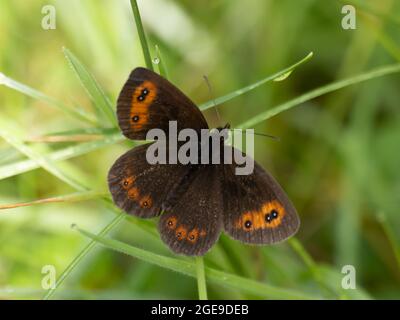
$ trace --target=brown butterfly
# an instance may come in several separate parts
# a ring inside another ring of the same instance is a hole
[[[245,175],[235,175],[236,163],[228,164],[149,164],[146,158],[146,152],[151,143],[147,143],[134,148],[123,155],[113,164],[108,175],[109,188],[115,204],[129,214],[144,218],[160,217],[158,227],[162,239],[175,253],[189,255],[204,255],[217,240],[222,229],[233,238],[249,244],[272,244],[286,239],[297,232],[300,224],[299,218],[293,205],[278,183],[255,162],[253,174]],[[169,121],[177,121],[178,130],[190,128],[198,132],[202,129],[209,129],[207,122],[196,105],[171,83],[159,75],[145,68],[137,68],[132,71],[119,96],[117,104],[117,114],[120,128],[127,138],[137,140],[145,140],[147,132],[151,129],[159,128],[168,133]],[[233,153],[242,152],[221,142],[221,147]]]

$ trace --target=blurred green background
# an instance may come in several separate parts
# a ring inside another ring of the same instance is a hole
[[[294,242],[265,247],[246,246],[224,236],[205,258],[206,265],[264,283],[326,298],[400,298],[400,169],[400,89],[400,75],[395,73],[341,89],[306,102],[257,125],[255,131],[280,136],[280,142],[257,136],[255,158],[280,181],[299,211],[302,224]],[[215,0],[211,1],[173,0],[139,0],[138,4],[153,57],[155,44],[159,47],[171,81],[198,104],[210,100],[210,94],[202,75],[208,75],[215,98],[243,87],[287,67],[313,51],[314,57],[299,67],[283,82],[270,82],[219,107],[222,119],[235,127],[251,117],[315,88],[383,66],[400,62],[400,1],[390,0],[375,1],[259,0]],[[0,0],[0,73],[61,101],[66,105],[83,109],[93,115],[93,104],[65,58],[61,47],[70,49],[96,78],[114,106],[120,89],[132,68],[145,65],[129,0],[15,1]],[[83,201],[67,201],[0,210],[0,299],[41,298],[46,292],[41,286],[43,265],[55,265],[58,277],[90,240],[70,228],[72,223],[94,233],[100,231],[116,214],[95,196]],[[97,146],[92,145],[105,139],[81,130],[95,126],[81,122],[42,100],[36,99],[0,84],[0,118],[3,132],[12,136],[17,131],[25,145],[44,156],[67,149],[73,153],[68,159],[54,162],[62,171],[96,191],[107,193],[106,175],[114,160],[134,144],[123,139]],[[104,298],[143,299],[150,298],[197,299],[196,279],[96,246],[72,271],[53,297],[57,298],[100,299]],[[26,156],[0,138],[0,206],[71,194],[75,189],[41,168],[27,167]],[[173,257],[156,235],[141,227],[141,221],[134,218],[123,221],[112,233],[112,237],[146,250]],[[258,298],[262,297],[208,282],[209,297],[219,299]],[[357,29],[345,31],[341,26],[343,4],[353,4],[357,11]],[[356,268],[357,290],[341,290],[342,266],[351,264]],[[56,8],[56,30],[42,30],[42,7],[49,4]],[[211,126],[219,125],[214,109],[204,112]],[[145,226],[154,231],[155,220]],[[87,151],[78,153],[76,145]],[[302,243],[304,251],[294,249]]]

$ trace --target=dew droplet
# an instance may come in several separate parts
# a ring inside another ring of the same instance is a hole
[[[154,59],[152,60],[154,64],[158,65],[160,63],[160,59],[158,57],[154,57],[156,58],[152,58]]]

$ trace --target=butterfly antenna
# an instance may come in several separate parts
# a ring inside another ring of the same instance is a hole
[[[277,141],[280,141],[280,138],[276,136],[263,133],[259,133],[255,132],[252,134],[256,135],[270,138]],[[247,133],[241,129],[235,128],[230,128],[232,129],[228,129],[233,131],[238,130],[239,130],[243,133]]]
[[[211,85],[209,80],[207,76],[205,75],[203,75],[203,77],[207,85],[211,99],[213,103],[214,109],[216,112],[216,114],[218,121],[219,124],[222,124],[222,122],[218,109],[213,93]]]

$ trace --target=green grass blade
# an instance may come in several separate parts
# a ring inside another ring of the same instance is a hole
[[[393,232],[392,227],[388,221],[386,216],[382,211],[378,216],[378,220],[382,226],[383,229],[386,236],[387,237],[391,247],[395,256],[398,268],[400,271],[400,247],[397,243],[396,236],[395,238],[395,233]]]
[[[204,261],[203,257],[197,257],[195,258],[196,262],[196,275],[197,279],[199,296],[199,300],[207,300],[207,293],[206,282],[204,266]]]
[[[113,126],[117,126],[117,122],[114,111],[112,105],[110,101],[94,77],[87,69],[71,51],[66,48],[63,48],[64,55],[86,91],[94,105],[96,113],[101,123],[107,122]]]
[[[71,178],[66,175],[61,171],[50,161],[45,157],[28,146],[24,143],[21,137],[21,133],[15,127],[11,127],[9,124],[13,122],[3,117],[0,120],[0,136],[4,139],[10,144],[46,170],[61,180],[73,187],[81,191],[86,189],[78,182]]]
[[[61,131],[57,131],[45,134],[44,135],[44,136],[51,135],[49,136],[56,135],[60,136],[65,135],[63,136],[75,135],[94,134],[103,135],[106,137],[113,134],[120,132],[119,129],[115,128],[109,128],[95,127],[92,127],[88,128],[81,128],[70,130]]]
[[[0,204],[0,210],[10,209],[34,205],[52,203],[73,202],[84,201],[97,198],[106,196],[107,194],[103,192],[95,191],[83,191],[81,192],[77,192],[70,194],[59,196],[41,199],[34,200],[34,201],[14,203],[15,204]]]
[[[47,143],[78,142],[83,142],[99,140],[103,139],[104,137],[103,135],[89,134],[85,134],[83,135],[51,135],[39,136],[27,137],[24,141],[26,142],[43,143]]]
[[[130,0],[131,5],[137,29],[138,35],[140,40],[144,58],[146,66],[148,69],[153,70],[153,67],[151,58],[149,48],[144,30],[138,6],[136,0]]]
[[[268,110],[259,114],[236,127],[237,128],[250,128],[257,124],[274,116],[293,107],[310,100],[320,96],[349,86],[386,75],[395,73],[400,72],[400,64],[391,65],[377,68],[371,71],[366,72],[358,75],[334,82],[330,84],[317,88],[286,102]]]
[[[85,247],[73,260],[68,266],[62,273],[57,280],[55,286],[48,291],[42,299],[46,300],[50,299],[56,292],[60,286],[66,279],[85,256],[94,248],[96,244],[96,240],[91,240]],[[100,232],[97,236],[101,237],[105,235],[118,225],[124,218],[125,214],[121,213],[112,219],[112,221],[105,226]]]
[[[314,55],[311,51],[307,56],[302,59],[294,64],[272,75],[258,81],[252,84],[223,96],[207,102],[202,104],[199,106],[200,110],[206,110],[217,105],[219,105],[237,97],[243,94],[255,89],[260,86],[270,81],[276,80],[281,81],[287,78],[293,70],[308,60]]]
[[[307,294],[293,290],[267,285],[267,284],[251,280],[211,268],[206,267],[205,272],[206,278],[210,281],[217,283],[229,288],[253,294],[259,297],[277,299],[320,299],[320,297]],[[102,244],[103,246],[139,259],[158,266],[164,268],[178,272],[192,277],[196,277],[196,266],[193,261],[180,259],[164,256],[131,246],[116,240],[95,235],[87,231],[77,228],[80,233]]]
[[[241,276],[247,277],[251,277],[252,272],[254,270],[253,266],[248,264],[248,260],[246,256],[241,253],[243,252],[237,249],[237,244],[231,241],[232,240],[223,234],[220,237],[218,241],[218,245],[221,246],[223,251],[227,257],[228,260],[232,266],[235,273]]]
[[[326,292],[329,296],[333,294],[335,297],[343,296],[343,292],[337,292],[331,289],[325,282],[321,274],[318,266],[312,258],[311,256],[306,250],[298,239],[293,237],[288,240],[289,244],[296,253],[298,254],[310,271],[316,282],[318,283],[322,290]]]
[[[60,161],[70,159],[93,151],[104,147],[105,146],[114,144],[123,140],[122,134],[118,133],[107,137],[102,140],[94,141],[83,143],[73,145],[60,150],[54,151],[45,155],[47,159],[52,162]],[[0,180],[3,179],[36,169],[40,167],[39,163],[32,159],[28,159],[1,166],[0,169]]]
[[[0,85],[4,85],[9,88],[13,89],[30,97],[44,102],[50,106],[56,107],[64,112],[70,116],[74,118],[88,123],[95,124],[97,123],[95,118],[81,109],[72,108],[66,105],[62,102],[50,97],[43,93],[4,75],[5,74],[0,73]]]

